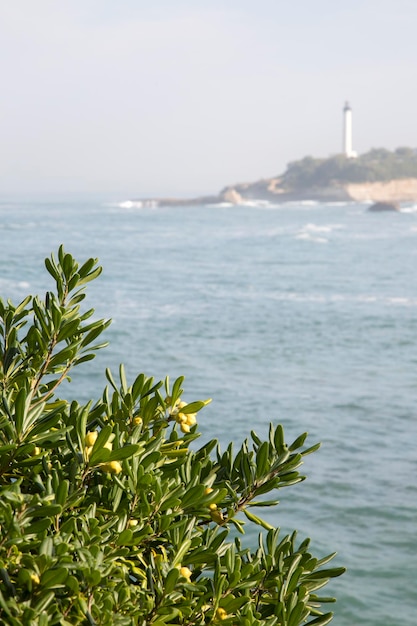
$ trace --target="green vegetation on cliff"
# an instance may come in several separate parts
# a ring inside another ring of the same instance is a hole
[[[281,179],[281,183],[284,188],[294,190],[301,190],[322,187],[328,187],[337,184],[375,182],[381,182],[406,178],[417,178],[417,151],[411,148],[401,147],[392,152],[383,148],[374,149],[354,159],[348,158],[344,155],[337,155],[324,159],[313,158],[309,156],[297,161],[289,163],[286,171]]]

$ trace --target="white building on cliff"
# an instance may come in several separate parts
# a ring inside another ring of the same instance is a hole
[[[349,103],[346,101],[343,111],[344,126],[343,129],[343,151],[344,155],[348,158],[356,158],[357,154],[352,148],[352,110]]]

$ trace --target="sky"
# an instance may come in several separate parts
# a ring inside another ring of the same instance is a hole
[[[124,198],[147,196],[188,196],[219,192],[225,185],[279,175],[288,163],[306,156],[325,157],[342,151],[343,104],[348,100],[353,109],[353,148],[361,154],[374,147],[417,146],[417,36],[417,2],[411,0],[200,0],[7,0],[0,0],[0,194],[27,193],[109,193]]]

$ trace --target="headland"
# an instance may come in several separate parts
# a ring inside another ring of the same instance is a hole
[[[131,201],[146,206],[190,206],[226,203],[233,205],[246,204],[256,201],[262,201],[274,204],[288,202],[306,201],[331,202],[344,202],[348,201],[370,203],[382,202],[397,205],[402,203],[417,202],[417,150],[411,148],[404,147],[391,151],[381,148],[372,150],[354,159],[342,154],[323,159],[308,157],[288,164],[286,171],[282,174],[249,183],[239,183],[227,186],[215,195],[190,198],[140,198]]]

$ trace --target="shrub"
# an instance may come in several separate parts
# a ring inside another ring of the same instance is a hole
[[[253,512],[255,507],[276,506],[275,491],[304,480],[298,470],[304,456],[319,447],[304,448],[306,433],[287,446],[281,426],[270,426],[268,441],[261,441],[253,431],[235,455],[231,443],[223,453],[214,440],[197,448],[197,417],[208,401],[184,402],[181,378],[161,383],[140,373],[129,387],[122,365],[117,383],[108,369],[106,373],[108,384],[99,400],[83,405],[58,398],[58,389],[73,367],[91,360],[102,345],[95,342],[110,322],[92,319],[93,309],[82,311],[86,284],[102,272],[93,258],[80,265],[62,248],[44,262],[57,287],[43,298],[27,296],[18,306],[0,300],[0,379],[2,391],[0,415],[0,622],[9,625],[72,626],[77,624],[170,626],[176,624],[199,625],[208,624],[276,626],[321,625],[329,622],[333,614],[320,612],[320,605],[333,599],[317,597],[316,591],[344,569],[323,567],[333,556],[318,560],[309,551],[309,539],[298,542],[295,534],[285,536]],[[242,545],[245,522],[261,527],[257,549]]]
[[[392,152],[383,148],[373,149],[353,159],[341,154],[324,159],[320,159],[309,157],[288,164],[286,172],[282,175],[282,182],[284,187],[290,190],[301,190],[349,183],[382,182],[388,182],[393,179],[412,178],[417,178],[417,152],[411,148],[401,147]]]

